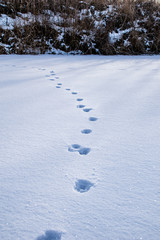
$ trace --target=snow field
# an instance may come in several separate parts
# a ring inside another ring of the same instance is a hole
[[[5,240],[26,240],[30,239],[39,240],[82,240],[86,239],[97,240],[136,240],[140,239],[151,240],[158,240],[160,235],[159,228],[160,219],[159,214],[159,167],[159,147],[160,143],[159,124],[160,116],[159,111],[160,89],[159,72],[160,57],[110,57],[88,56],[1,56],[0,105],[1,145],[0,149],[1,179],[1,188],[0,192],[1,204],[0,214],[1,238]]]

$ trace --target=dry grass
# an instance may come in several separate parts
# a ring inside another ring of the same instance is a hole
[[[11,44],[9,39],[14,37],[15,40],[10,49],[10,52],[19,53],[36,53],[38,48],[38,53],[44,53],[49,50],[50,46],[46,44],[49,42],[54,48],[58,48],[66,52],[79,50],[84,54],[131,54],[160,53],[160,4],[154,1],[144,0],[86,0],[84,1],[74,0],[10,0],[5,0],[6,7],[0,7],[0,13],[4,13],[14,18],[19,12],[24,13],[31,12],[35,17],[31,23],[27,18],[28,23],[24,26],[16,25],[12,32],[6,31],[1,31],[1,41],[7,44]],[[44,10],[51,10],[54,14],[58,14],[63,20],[57,21],[57,26],[59,27],[60,31],[54,29],[48,15]],[[110,41],[109,34],[113,32],[117,33],[130,28],[130,31],[123,34],[120,39],[113,43]],[[104,24],[99,25],[95,25],[96,20],[103,21]],[[58,34],[62,34],[63,31],[63,39],[58,40]],[[41,13],[41,22],[38,21],[38,17]],[[5,51],[1,46],[0,54]],[[107,10],[112,6],[112,11]],[[109,11],[106,15],[102,12]],[[81,15],[83,9],[86,12]]]

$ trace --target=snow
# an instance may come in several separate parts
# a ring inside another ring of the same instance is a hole
[[[0,219],[1,239],[6,240],[82,240],[86,239],[95,240],[159,240],[160,232],[160,218],[159,214],[160,208],[160,163],[159,159],[160,153],[160,80],[160,56],[133,56],[56,56],[51,55],[37,56],[6,56],[0,55],[0,61],[0,137],[0,179],[1,183],[0,196]],[[86,112],[82,110],[87,108],[92,110]],[[76,107],[79,105],[86,105],[83,107]]]
[[[4,29],[10,29],[10,30],[14,28],[15,21],[16,20],[10,17],[5,14],[1,14],[0,19],[0,27],[2,27]]]
[[[8,16],[5,14],[1,14],[0,19],[0,27],[5,30],[13,30],[15,25],[19,26],[23,26],[28,24],[33,21],[35,17],[31,13],[23,14],[19,13],[19,16],[17,16],[14,18],[12,18]],[[39,16],[39,21],[41,21],[41,19],[39,15],[38,18]],[[20,16],[22,17],[19,17]]]
[[[109,33],[109,38],[111,44],[112,42],[112,44],[116,42],[117,41],[118,41],[122,38],[123,34],[128,33],[133,29],[131,28],[124,30],[120,30],[120,28],[117,32],[113,31]]]

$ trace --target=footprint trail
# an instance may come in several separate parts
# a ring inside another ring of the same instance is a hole
[[[89,112],[93,109],[91,108],[84,108],[83,111],[85,112]]]
[[[81,155],[86,155],[92,150],[90,148],[84,147],[78,144],[72,144],[72,145],[68,147],[68,151],[71,152],[77,152]]]
[[[80,179],[76,181],[75,184],[74,189],[79,192],[82,193],[87,192],[91,189],[90,188],[94,186],[95,185],[91,182],[87,180],[81,179]]]
[[[83,101],[83,98],[77,98],[77,101]]]
[[[61,240],[61,239],[63,232],[56,231],[52,230],[47,230],[44,235],[42,235],[35,239],[38,240]]]
[[[82,133],[85,134],[89,134],[93,131],[90,129],[84,129],[80,132]]]

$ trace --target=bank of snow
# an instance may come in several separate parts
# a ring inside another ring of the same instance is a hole
[[[97,240],[158,240],[160,235],[159,227],[160,191],[159,187],[160,177],[159,171],[160,141],[159,125],[160,119],[159,94],[160,86],[159,75],[160,57],[120,57],[72,56],[1,56],[0,85],[0,134],[1,138],[0,157],[1,171],[0,175],[1,187],[0,194],[1,204],[0,211],[1,239],[31,240],[82,240],[86,239]]]

